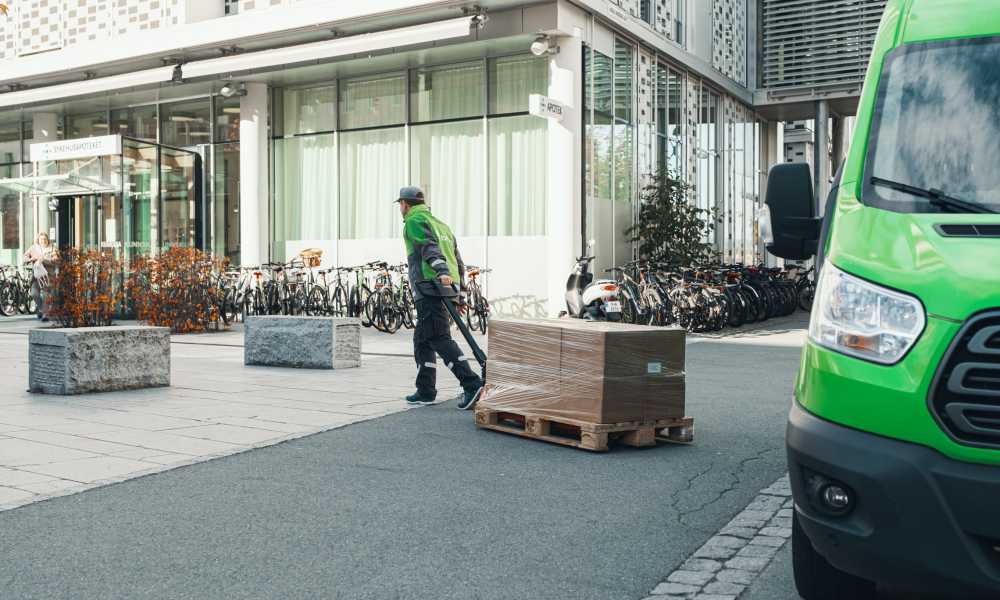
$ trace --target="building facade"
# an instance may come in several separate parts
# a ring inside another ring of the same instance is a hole
[[[645,187],[660,172],[690,183],[691,201],[718,214],[713,240],[724,263],[764,261],[754,225],[768,166],[783,160],[781,101],[761,97],[760,6],[750,0],[485,0],[475,3],[445,0],[13,0],[9,16],[0,20],[0,260],[15,265],[38,231],[48,232],[62,244],[151,253],[175,244],[201,246],[244,266],[286,261],[305,248],[322,248],[326,266],[403,261],[400,218],[392,201],[401,185],[421,185],[435,213],[453,226],[466,262],[491,268],[486,293],[502,313],[542,317],[560,311],[565,280],[576,255],[594,253],[599,271],[635,259],[635,248],[625,232],[633,223]],[[104,144],[116,151],[98,156],[86,148]],[[542,98],[551,110],[532,108]]]

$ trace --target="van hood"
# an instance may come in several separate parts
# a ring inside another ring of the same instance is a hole
[[[1000,307],[1000,237],[949,237],[938,230],[939,225],[1000,225],[1000,214],[930,214],[900,213],[864,206],[855,200],[841,197],[832,226],[828,259],[840,269],[876,283],[913,295],[921,300],[930,316],[961,321],[982,310]]]

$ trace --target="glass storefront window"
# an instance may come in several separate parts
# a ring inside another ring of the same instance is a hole
[[[488,111],[491,115],[495,115],[525,112],[529,110],[528,99],[531,94],[539,94],[546,95],[548,91],[548,59],[522,55],[489,60],[489,88],[490,94]]]
[[[340,133],[340,239],[372,239],[399,238],[402,234],[402,223],[397,206],[391,200],[396,198],[401,187],[408,184],[406,180],[406,137],[403,127]],[[432,192],[428,192],[429,198],[433,198]]]
[[[226,143],[239,141],[240,125],[240,98],[236,96],[229,98],[225,98],[221,96],[214,97],[215,121],[215,142],[219,142]]]
[[[299,89],[286,89],[281,92],[280,99],[283,128],[279,135],[295,135],[334,131],[337,109],[337,98],[336,87],[332,85]]]
[[[228,258],[231,265],[240,265],[240,153],[238,144],[216,144],[213,148],[213,176],[211,225],[208,229],[212,235],[209,245],[217,256]]]
[[[411,70],[410,94],[411,122],[423,122],[480,116],[483,114],[484,83],[483,62],[462,65]]]
[[[591,62],[592,77],[591,94],[591,108],[596,112],[605,114],[610,116],[614,114],[613,74],[613,62],[611,58],[594,50]]]
[[[161,105],[160,110],[162,130],[162,144],[180,147],[211,143],[211,104],[208,98],[194,100]]]
[[[548,125],[546,121],[532,116],[510,116],[490,119],[488,124],[489,132],[489,177],[489,236],[537,236],[547,234],[547,145]]]
[[[377,77],[352,80],[342,82],[340,93],[340,129],[345,130],[403,124],[406,119],[406,77],[403,73]]]
[[[459,236],[475,236],[484,234],[484,157],[483,128],[481,120],[413,126],[410,131],[411,145],[411,180],[424,190],[429,205],[436,214],[449,224],[455,234]]]
[[[701,93],[701,104],[697,129],[697,135],[698,181],[695,189],[698,208],[709,210],[716,208],[717,200],[717,183],[719,156],[718,135],[719,95],[703,86]],[[713,233],[709,237],[708,242],[714,243],[717,234]]]
[[[336,154],[335,136],[330,134],[274,140],[274,173],[273,242],[272,259],[283,261],[290,259],[301,247],[298,242],[313,240],[337,240],[337,200]],[[369,174],[378,170],[379,165],[371,164]]]
[[[627,43],[617,39],[615,46],[614,71],[614,112],[615,118],[630,124],[633,120],[634,87],[633,83],[634,69],[634,56],[635,48]]]
[[[20,120],[6,123],[0,123],[0,163],[16,163],[22,161],[21,126]]]
[[[155,142],[157,138],[157,108],[154,104],[145,106],[117,109],[111,111],[111,117],[110,130],[111,134],[117,134]]]
[[[67,122],[66,130],[68,139],[74,139],[88,137],[109,135],[109,129],[108,116],[107,112],[101,111],[101,112],[79,115],[71,115],[66,118]]]
[[[684,99],[685,99],[684,87],[685,83],[684,75],[672,70],[668,73],[667,114],[667,158],[668,170],[681,180],[685,180],[685,156],[686,124]]]
[[[0,250],[12,252],[6,257],[10,263],[16,262],[16,251],[21,250],[21,194],[5,189],[0,189]],[[0,178],[11,178],[19,175],[19,165],[0,165]],[[11,257],[15,260],[10,261]]]

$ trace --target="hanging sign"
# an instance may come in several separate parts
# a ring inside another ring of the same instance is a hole
[[[539,94],[531,94],[529,97],[529,113],[532,115],[552,119],[556,121],[562,121],[564,114],[564,104]]]
[[[64,160],[120,154],[122,150],[122,138],[116,135],[37,143],[30,145],[30,160],[34,163],[46,161]]]

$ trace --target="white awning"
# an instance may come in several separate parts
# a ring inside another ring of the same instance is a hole
[[[175,66],[168,66],[126,74],[80,81],[0,94],[0,108],[66,99],[74,97],[126,89],[136,87],[172,81]]]
[[[436,41],[466,37],[470,35],[472,17],[462,17],[439,22],[351,36],[345,38],[248,53],[227,57],[191,62],[181,66],[184,79],[261,70],[277,67],[315,63],[335,58],[390,49],[431,43]]]
[[[107,193],[113,193],[120,191],[108,183],[97,179],[71,174],[62,174],[60,175],[32,176],[4,179],[0,179],[0,189],[5,189],[17,193],[51,196],[84,195]]]

